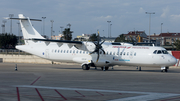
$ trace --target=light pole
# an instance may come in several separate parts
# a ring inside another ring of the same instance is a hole
[[[161,23],[161,46],[162,44],[162,27],[163,23]]]
[[[10,30],[10,34],[12,34],[12,19],[11,19]],[[12,18],[14,15],[15,14],[9,14],[9,17]]]
[[[109,36],[109,25],[111,21],[107,21],[108,23],[108,38]]]
[[[61,26],[60,25],[61,30],[61,34],[63,34],[62,29],[65,27]]]
[[[18,22],[17,21],[18,27],[18,34],[19,38],[18,43],[20,46],[20,30],[19,32],[20,27],[20,23]]]
[[[155,14],[155,12],[146,12],[144,13],[149,14],[149,43],[150,41],[150,32],[151,20],[151,14]]]
[[[4,23],[2,26],[2,33],[6,34],[5,33],[5,24],[7,21],[5,20],[1,21]]]
[[[43,35],[45,35],[45,30],[44,25],[45,27],[45,21],[46,17],[42,17],[43,21]]]
[[[69,26],[70,29],[71,25],[70,23],[66,25]]]
[[[18,39],[18,45],[20,45],[20,30],[19,32],[20,28],[20,24],[21,23],[17,22],[18,26],[18,33],[19,39],[18,37],[19,41]],[[19,51],[19,56],[20,54],[20,49]]]
[[[51,20],[51,38],[52,40],[53,30],[53,22],[55,21]]]
[[[110,24],[110,38],[111,36],[111,28],[112,24]]]

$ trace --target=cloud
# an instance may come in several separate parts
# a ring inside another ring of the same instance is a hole
[[[169,11],[169,7],[168,6],[165,8],[163,8],[163,13],[161,15],[162,18],[164,18],[168,15]]]
[[[141,7],[140,6],[139,13],[145,13],[145,10]]]
[[[170,16],[173,21],[179,21],[180,19],[180,14],[178,15],[172,15]]]
[[[108,15],[106,16],[95,17],[94,20],[99,20],[97,21],[101,20],[99,21],[105,21],[113,18],[111,17],[113,16]]]

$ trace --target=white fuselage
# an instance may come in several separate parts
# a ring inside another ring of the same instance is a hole
[[[45,42],[39,41],[37,42],[31,42],[31,44],[16,46],[16,48],[21,50],[35,55],[49,60],[60,62],[75,62],[83,64],[83,63],[87,63],[91,61],[93,61],[97,67],[110,66],[119,65],[138,66],[151,66],[162,67],[174,65],[176,62],[176,60],[172,55],[168,54],[159,53],[161,54],[152,53],[156,50],[165,50],[165,49],[161,47],[147,46],[134,46],[116,45],[112,45],[105,43],[103,44],[107,44],[105,48],[104,49],[106,53],[104,56],[104,54],[100,54],[100,57],[98,62],[96,63],[97,53],[89,55],[89,52],[87,51],[80,50],[74,47],[70,48],[69,48],[67,44],[63,44],[60,48],[56,43],[53,43],[53,42],[48,45],[45,44]],[[106,64],[104,63],[104,61],[108,61],[110,63]]]

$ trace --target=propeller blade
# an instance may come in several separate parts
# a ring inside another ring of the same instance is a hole
[[[101,49],[105,55],[105,51],[101,48]]]
[[[105,41],[104,39],[103,42],[102,41],[100,45],[102,45]]]
[[[99,58],[99,50],[97,53],[97,61],[95,62],[98,62]]]

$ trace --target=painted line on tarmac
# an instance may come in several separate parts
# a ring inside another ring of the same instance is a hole
[[[100,94],[101,96],[105,96],[104,95],[96,91],[96,93]]]
[[[76,90],[74,91],[79,94],[83,97],[84,97],[86,96],[82,94]]]
[[[44,101],[44,100],[37,88],[35,88],[35,89],[42,101]]]
[[[18,87],[16,87],[17,95],[17,100],[20,101],[20,96]]]
[[[39,77],[32,83],[29,85],[33,85],[37,80],[41,78],[41,76]]]
[[[79,90],[77,91],[87,91],[102,92],[117,93],[122,93],[120,94],[124,93],[137,94],[143,94],[143,95],[132,97],[123,98],[111,100],[109,101],[117,101],[121,100],[126,101],[132,101],[130,100],[135,101],[133,100],[139,101],[143,101],[152,100],[166,98],[175,96],[179,96],[180,94],[166,93],[161,93],[145,92],[129,91],[124,91],[110,90],[106,90],[92,89],[88,89],[74,88],[58,87],[41,86],[26,85],[14,85],[13,87],[31,88],[35,88],[50,89],[65,90],[75,91]]]
[[[65,100],[67,100],[64,96],[55,89],[56,92]]]

